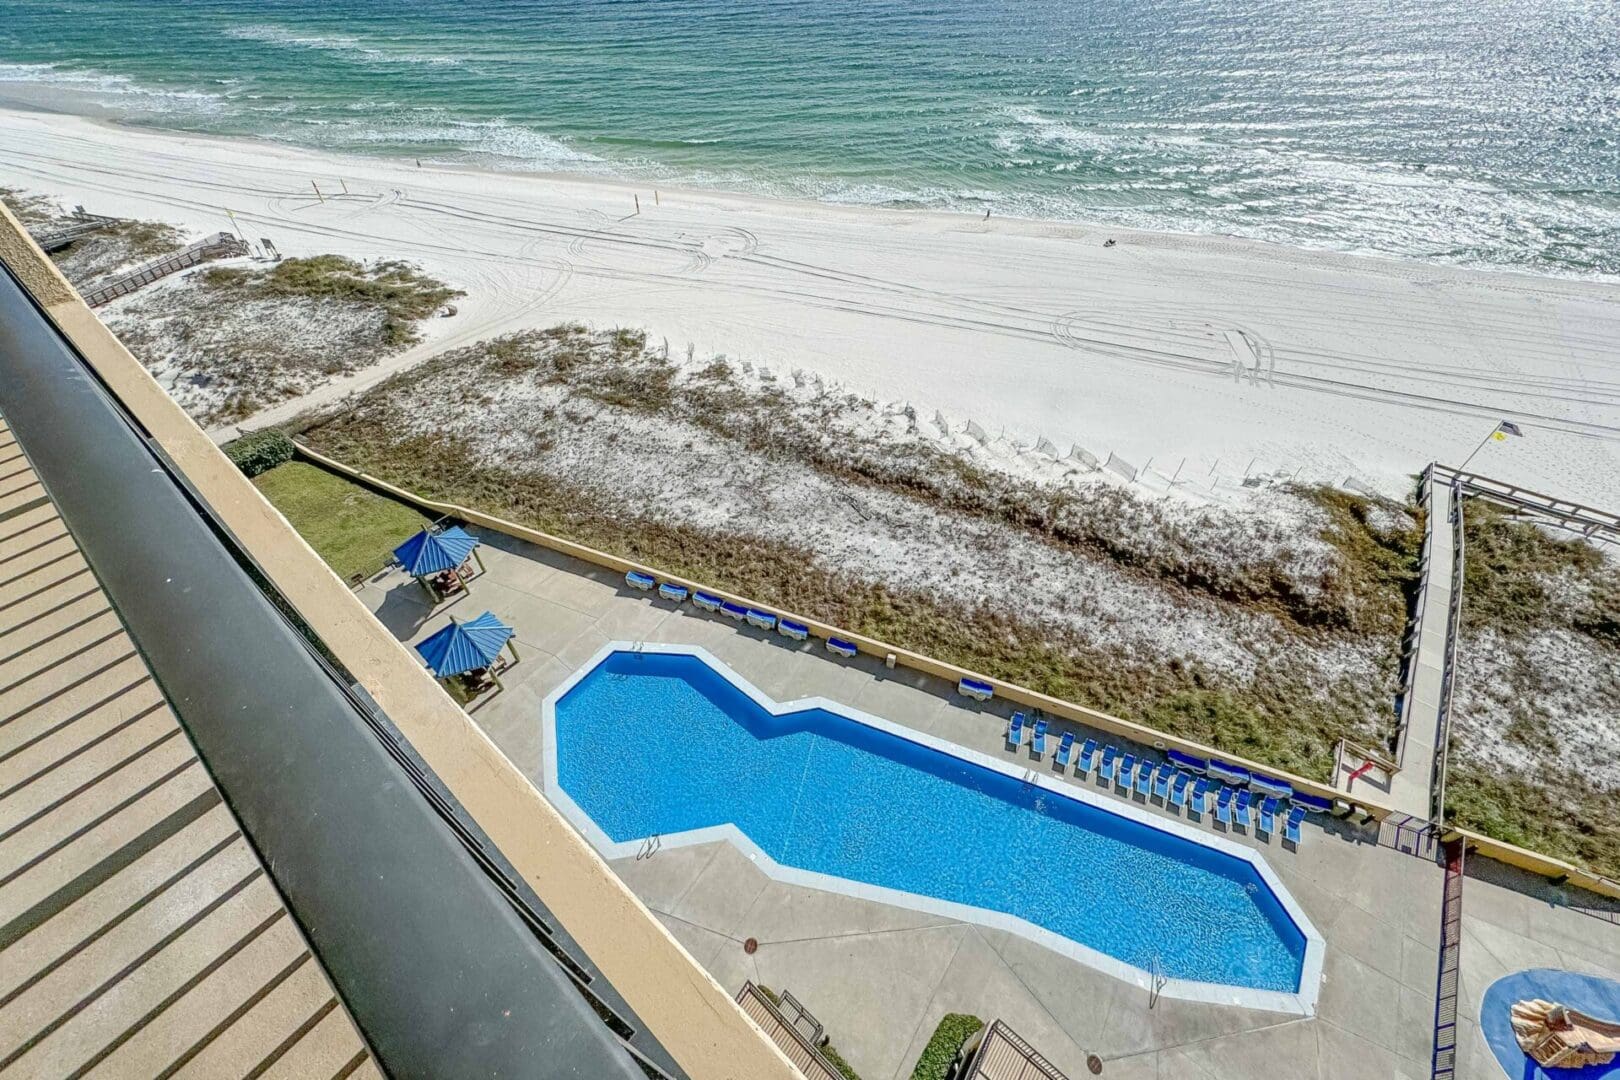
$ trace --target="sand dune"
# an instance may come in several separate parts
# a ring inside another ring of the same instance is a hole
[[[121,128],[77,117],[0,111],[0,183],[59,194],[99,212],[160,219],[212,232],[238,223],[250,239],[269,238],[284,255],[332,252],[363,258],[408,258],[468,293],[456,318],[434,322],[422,347],[312,394],[328,399],[444,348],[514,329],[572,320],[644,328],[653,342],[821,373],[875,399],[905,401],[1032,445],[1038,437],[1170,473],[1237,481],[1248,471],[1339,482],[1351,475],[1394,495],[1430,460],[1459,463],[1500,418],[1517,421],[1527,437],[1486,447],[1473,466],[1493,476],[1602,506],[1620,506],[1620,285],[1547,279],[1301,252],[1223,238],[1123,232],[1070,224],[837,207],[686,190],[658,192],[606,181],[491,173]],[[312,401],[307,397],[259,420],[279,418]]]

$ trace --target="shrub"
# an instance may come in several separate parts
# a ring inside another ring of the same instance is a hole
[[[303,298],[365,305],[382,311],[386,317],[381,332],[383,342],[389,349],[400,349],[419,340],[415,324],[464,294],[424,275],[406,263],[391,261],[365,265],[337,255],[320,255],[307,258],[286,258],[267,270],[238,267],[214,267],[199,272],[196,279],[205,287],[255,299]]]
[[[967,1014],[949,1013],[943,1017],[920,1057],[912,1073],[911,1080],[944,1080],[959,1051],[969,1038],[983,1027],[985,1023],[977,1017]]]
[[[268,429],[236,439],[225,447],[226,454],[248,478],[252,478],[293,459],[295,455],[295,444],[281,430]]]

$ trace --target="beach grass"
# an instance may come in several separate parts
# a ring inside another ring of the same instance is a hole
[[[1593,759],[1576,748],[1584,744],[1612,745],[1620,727],[1620,560],[1605,557],[1594,544],[1518,519],[1495,504],[1472,498],[1464,507],[1465,580],[1445,808],[1448,822],[1613,875],[1620,874],[1620,788],[1592,781]],[[1540,768],[1503,766],[1502,759],[1541,762]]]
[[[1324,687],[1308,666],[1280,658],[1247,683],[1228,686],[1195,661],[1145,662],[1116,647],[1102,646],[990,604],[964,604],[934,593],[902,588],[825,568],[810,550],[752,535],[627,514],[591,490],[550,476],[483,465],[443,434],[402,438],[361,414],[344,413],[305,429],[304,437],[317,451],[426,498],[450,501],[818,619],[1060,698],[1323,780],[1330,774],[1333,746],[1359,711],[1358,687]]]
[[[420,511],[308,463],[294,460],[254,477],[253,483],[342,579],[379,568],[396,546],[427,524]]]
[[[424,275],[404,261],[380,261],[368,266],[344,257],[330,254],[303,258],[285,258],[268,270],[240,267],[213,267],[196,275],[200,284],[229,298],[327,300],[381,309],[386,315],[382,328],[383,344],[392,349],[415,343],[420,338],[415,325],[465,293]]]

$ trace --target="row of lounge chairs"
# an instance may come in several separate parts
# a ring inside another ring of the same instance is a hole
[[[1306,813],[1331,811],[1332,801],[1297,791],[1287,782],[1212,759],[1199,758],[1170,749],[1161,762],[1103,745],[1088,737],[1076,753],[1074,732],[1063,732],[1053,759],[1060,772],[1066,772],[1073,760],[1076,777],[1086,777],[1094,772],[1104,784],[1160,800],[1166,806],[1210,816],[1225,825],[1251,829],[1274,836],[1286,802],[1286,815],[1281,817],[1283,838],[1297,846],[1301,838],[1300,827]],[[1038,717],[1031,726],[1023,711],[1012,714],[1006,739],[1013,748],[1022,747],[1028,729],[1030,750],[1038,760],[1044,757],[1049,736],[1047,719]]]
[[[660,582],[651,574],[632,569],[625,574],[626,585],[641,591],[656,591],[661,598],[676,603],[683,603],[688,600],[701,609],[746,623],[762,630],[772,630],[795,641],[806,641],[810,634],[808,626],[784,616],[747,606],[673,582]],[[958,682],[958,693],[986,703],[994,697],[994,687],[986,681],[964,676]],[[830,635],[824,642],[825,650],[845,659],[853,659],[859,651],[855,643]]]
[[[673,582],[660,582],[650,574],[630,569],[625,576],[626,585],[641,591],[656,591],[661,598],[677,603],[691,602],[701,609],[743,622],[762,630],[775,632],[794,641],[806,641],[810,635],[809,627],[802,623],[774,613],[738,604],[720,597]],[[824,643],[827,651],[846,659],[854,658],[859,651],[852,642],[829,636]]]

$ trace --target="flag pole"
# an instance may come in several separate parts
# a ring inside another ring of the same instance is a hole
[[[1495,427],[1468,456],[1458,468],[1459,472],[1483,449],[1486,443],[1494,439],[1498,441],[1505,441],[1509,436],[1522,437],[1524,433],[1517,423],[1501,419]]]
[[[1463,461],[1458,467],[1459,472],[1463,471],[1467,465],[1485,446],[1500,430],[1501,426],[1499,422],[1485,437]]]

